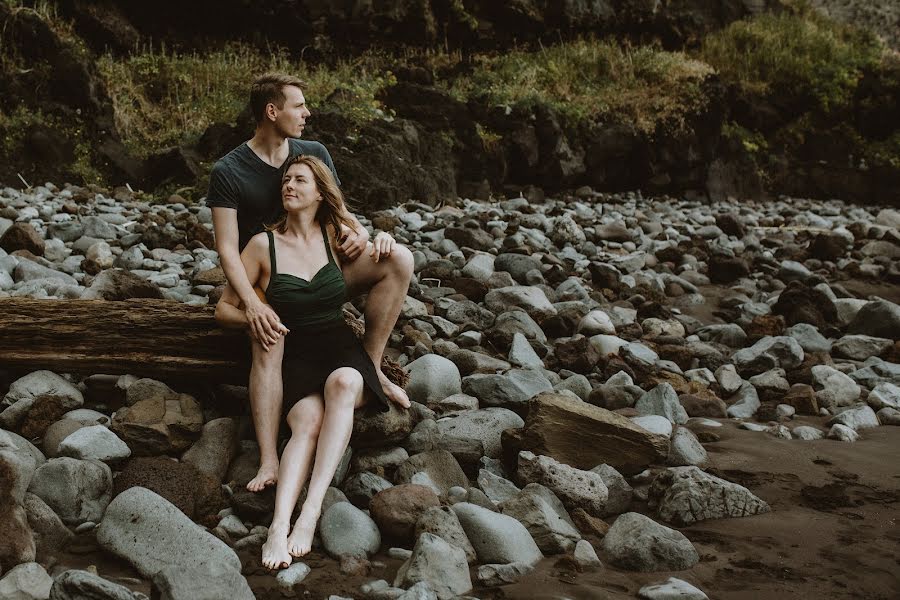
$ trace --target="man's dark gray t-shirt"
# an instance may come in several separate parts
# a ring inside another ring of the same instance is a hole
[[[320,142],[289,139],[289,158],[279,167],[273,167],[261,159],[245,142],[217,161],[212,169],[206,203],[210,207],[221,207],[237,209],[239,236],[239,250],[243,250],[252,236],[262,231],[264,225],[276,221],[283,211],[280,191],[285,165],[294,157],[300,155],[310,155],[320,159],[329,167],[339,186],[340,182],[328,150]]]

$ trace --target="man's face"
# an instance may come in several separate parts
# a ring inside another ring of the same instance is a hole
[[[275,107],[275,118],[274,125],[279,134],[285,137],[297,138],[301,137],[305,124],[306,120],[311,114],[307,107],[303,93],[298,87],[292,86],[284,86],[283,91],[285,98],[284,104],[282,108]]]

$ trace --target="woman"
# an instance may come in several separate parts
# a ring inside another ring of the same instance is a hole
[[[335,233],[344,225],[353,228],[340,191],[326,165],[315,157],[301,156],[291,160],[282,179],[282,201],[286,213],[279,222],[252,238],[240,256],[251,284],[265,291],[265,298],[282,319],[282,334],[286,336],[283,364],[284,406],[292,435],[283,452],[279,468],[274,517],[261,557],[266,568],[275,569],[290,566],[292,557],[309,553],[324,496],[350,440],[354,411],[372,398],[380,409],[387,410],[387,399],[369,355],[342,317],[346,288],[336,250],[338,244]],[[224,327],[247,327],[247,322],[236,293],[227,287],[216,308],[216,318]],[[373,241],[371,251],[375,260],[390,255],[396,244],[390,235],[380,232]],[[289,536],[290,519],[314,456],[315,460],[306,499]]]

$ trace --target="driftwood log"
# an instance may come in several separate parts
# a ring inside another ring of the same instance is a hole
[[[168,300],[135,299],[123,301],[88,300],[48,300],[25,298],[0,299],[0,369],[46,369],[60,373],[93,374],[128,374],[157,378],[200,378],[206,381],[246,385],[249,371],[249,342],[245,331],[222,329],[214,320],[214,306],[191,306]],[[382,364],[383,371],[395,383],[406,385],[406,372],[393,361],[385,359]],[[358,336],[362,335],[363,325],[346,310],[345,317]]]

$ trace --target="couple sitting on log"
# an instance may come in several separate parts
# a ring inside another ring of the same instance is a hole
[[[329,152],[321,143],[298,140],[310,115],[302,90],[303,83],[295,77],[271,73],[254,81],[249,99],[257,124],[254,136],[219,160],[212,170],[206,204],[211,206],[217,247],[228,284],[216,308],[216,318],[224,327],[249,328],[252,356],[249,391],[253,418],[260,451],[260,469],[246,488],[255,492],[277,483],[274,518],[261,556],[264,566],[274,569],[290,566],[291,557],[309,553],[324,496],[348,444],[353,426],[354,410],[368,404],[387,411],[389,401],[407,409],[411,405],[405,392],[381,373],[382,356],[408,290],[413,270],[412,254],[384,232],[373,239],[346,208]],[[364,339],[360,341],[344,320],[342,305],[348,298],[366,291]],[[283,408],[292,434],[278,462],[277,436]],[[312,474],[301,512],[291,531],[290,519],[312,464]]]

